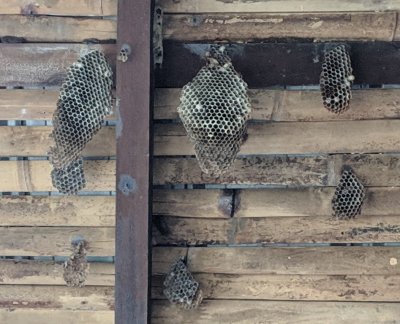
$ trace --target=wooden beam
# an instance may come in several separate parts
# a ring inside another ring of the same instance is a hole
[[[119,103],[118,111],[117,142],[117,167],[116,238],[116,245],[115,324],[122,324],[129,323],[136,324],[148,323],[150,319],[149,301],[150,297],[151,269],[150,263],[151,257],[150,236],[151,238],[152,188],[151,182],[152,170],[152,101],[153,85],[152,38],[153,2],[144,0],[118,0],[118,34],[117,47],[121,50],[124,46],[130,49],[129,57],[126,62],[119,61],[117,65],[117,99]]]
[[[389,322],[396,322],[400,315],[399,305],[396,303],[375,303],[311,302],[289,301],[255,301],[207,300],[196,310],[189,312],[183,310],[176,307],[172,307],[167,301],[153,301],[152,323],[157,324],[194,323],[192,324],[219,323],[263,323],[267,320],[271,323],[278,323],[282,322],[291,324],[304,322],[317,323],[332,323],[333,318],[335,323],[339,317],[341,323],[351,323],[354,319],[355,314],[357,314],[357,321],[361,321],[362,323],[373,324],[384,321]]]
[[[377,11],[400,10],[400,4],[395,0],[386,0],[377,2],[373,0],[354,0],[350,2],[345,0],[322,1],[314,0],[264,0],[251,2],[235,1],[224,2],[217,0],[202,0],[201,2],[194,0],[182,0],[178,1],[172,0],[157,0],[157,4],[163,7],[164,11],[168,13],[232,13],[251,12],[249,13],[268,12],[332,12]]]
[[[251,119],[261,121],[326,121],[349,120],[388,119],[400,118],[400,89],[380,89],[354,90],[350,109],[339,115],[332,114],[327,109],[322,109],[320,92],[312,90],[299,91],[291,90],[287,91],[281,90],[250,89],[249,93],[252,109]],[[58,100],[58,90],[38,90],[0,89],[0,120],[51,120]],[[179,119],[177,108],[180,103],[181,89],[157,88],[154,94],[154,120]],[[112,114],[108,119],[115,120],[116,116]]]

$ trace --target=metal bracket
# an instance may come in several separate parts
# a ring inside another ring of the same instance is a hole
[[[155,10],[154,14],[153,27],[153,54],[154,66],[160,65],[161,67],[163,60],[163,37],[162,33],[163,25],[163,11],[161,7],[156,7]]]

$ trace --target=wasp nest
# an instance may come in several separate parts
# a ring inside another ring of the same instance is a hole
[[[352,74],[351,60],[348,51],[344,45],[339,45],[325,54],[325,60],[322,66],[322,70],[320,78],[320,86],[324,107],[330,111],[339,114],[345,111],[349,108],[350,100],[352,96],[351,90],[351,86],[354,80],[354,76]]]
[[[103,123],[105,116],[111,112],[112,106],[112,98],[111,94],[112,84],[112,71],[103,54],[96,49],[79,58],[77,62],[70,67],[60,92],[57,108],[53,116],[53,130],[52,134],[55,144],[49,151],[50,161],[53,166],[51,175],[53,184],[61,193],[74,194],[85,187],[85,179],[81,154],[86,145],[99,130]]]
[[[347,218],[353,218],[361,213],[361,208],[363,201],[365,197],[365,190],[363,185],[358,179],[354,173],[351,168],[347,167],[343,169],[341,178],[337,187],[336,188],[334,196],[332,200],[332,206],[335,217],[342,219]]]
[[[181,103],[178,109],[179,115],[190,138],[193,143],[197,159],[203,172],[217,177],[227,171],[237,156],[246,128],[246,123],[249,118],[251,109],[247,92],[247,85],[233,67],[230,59],[225,52],[224,47],[212,47],[207,56],[207,64],[198,73],[191,82],[184,86],[180,99]]]
[[[172,266],[163,283],[164,287],[164,294],[170,302],[179,306],[185,309],[191,309],[195,308],[199,306],[202,300],[202,292],[199,287],[199,283],[194,279],[192,275],[189,271],[184,261],[185,259],[184,257],[180,257]]]

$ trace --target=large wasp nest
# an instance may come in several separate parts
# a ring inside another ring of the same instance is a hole
[[[355,77],[352,74],[352,70],[350,57],[345,45],[340,45],[325,53],[325,60],[322,66],[322,71],[320,77],[320,86],[324,107],[334,113],[339,114],[345,111],[349,108],[350,100],[352,96],[351,87]]]
[[[350,167],[345,167],[342,171],[342,175],[338,185],[337,185],[334,196],[332,200],[332,206],[335,217],[342,219],[353,218],[361,213],[361,208],[363,201],[365,197],[365,190],[363,185],[358,179]]]
[[[84,188],[86,183],[83,169],[82,152],[86,145],[99,130],[103,123],[105,116],[111,112],[112,106],[112,98],[111,94],[112,84],[112,71],[103,54],[96,50],[92,50],[78,59],[69,69],[66,79],[61,88],[56,110],[53,116],[53,124],[54,128],[52,134],[55,144],[49,151],[50,161],[53,167],[51,174],[53,184],[60,192],[68,194],[75,194],[80,190]]]
[[[225,52],[225,47],[212,47],[206,56],[207,64],[198,73],[191,82],[184,86],[181,96],[178,110],[180,117],[189,136],[194,145],[196,156],[203,172],[214,176],[218,176],[226,172],[236,158],[238,152],[246,130],[246,123],[249,118],[251,109],[247,92],[247,85],[233,67],[230,59]]]
[[[164,281],[164,294],[170,302],[179,306],[185,309],[190,309],[197,308],[200,304],[202,300],[202,292],[199,287],[199,283],[195,280],[185,264],[185,257],[180,257],[172,266]]]

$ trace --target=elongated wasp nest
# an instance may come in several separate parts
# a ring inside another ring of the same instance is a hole
[[[322,66],[322,70],[320,78],[320,86],[324,107],[334,113],[339,114],[345,111],[349,108],[350,100],[352,96],[351,87],[355,77],[352,74],[352,70],[350,57],[345,45],[340,45],[325,53],[325,60]]]
[[[185,257],[180,257],[172,266],[164,281],[164,294],[170,302],[179,306],[185,309],[190,309],[197,308],[200,304],[202,300],[202,292],[199,287],[199,283],[195,280],[185,264]]]
[[[365,190],[362,184],[356,176],[351,168],[345,167],[342,171],[342,175],[338,185],[337,185],[334,196],[332,200],[332,206],[334,214],[337,218],[344,219],[349,218],[353,218],[361,213],[361,208],[363,201],[365,197]]]
[[[210,51],[206,56],[208,62],[198,73],[191,82],[184,86],[180,99],[181,103],[178,109],[179,115],[191,140],[194,144],[195,153],[203,172],[214,176],[218,176],[226,172],[236,158],[238,152],[246,130],[246,123],[249,118],[251,109],[247,92],[247,85],[233,67],[230,59],[225,52],[225,47],[212,47]]]
[[[56,110],[53,116],[53,124],[54,128],[52,134],[55,144],[49,151],[50,161],[53,167],[51,174],[53,184],[60,192],[68,194],[75,194],[80,190],[84,188],[86,183],[85,179],[81,154],[86,145],[99,130],[103,123],[105,116],[111,112],[112,106],[112,98],[111,94],[112,84],[112,71],[103,54],[95,49],[78,59],[69,69],[66,79],[61,88]]]

